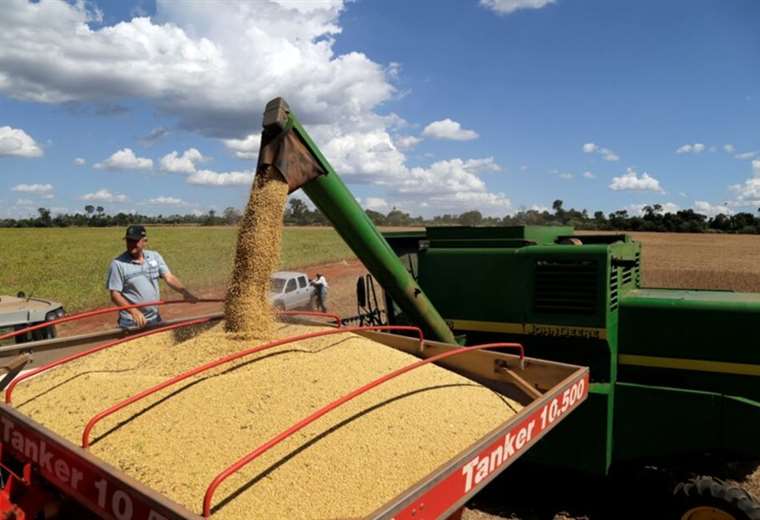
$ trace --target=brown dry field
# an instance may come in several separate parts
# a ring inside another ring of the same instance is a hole
[[[634,238],[642,243],[642,286],[651,287],[713,289],[760,292],[760,235],[694,234],[666,233],[630,233]]]

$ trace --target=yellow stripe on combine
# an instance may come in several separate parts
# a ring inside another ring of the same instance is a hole
[[[500,333],[531,335],[535,335],[549,337],[574,337],[590,339],[607,339],[607,332],[605,328],[583,327],[574,326],[539,324],[535,323],[515,323],[482,321],[462,320],[449,320],[447,322],[452,329],[457,330]]]
[[[624,354],[618,356],[618,364],[660,368],[722,373],[741,375],[760,376],[760,365],[702,360],[677,358],[645,356]]]

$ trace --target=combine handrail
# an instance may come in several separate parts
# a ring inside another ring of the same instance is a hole
[[[342,319],[339,315],[335,313],[331,313],[315,311],[277,311],[277,316],[305,316],[328,317],[332,318],[336,321],[336,325],[339,329],[342,325]]]
[[[270,341],[251,348],[230,354],[199,366],[172,377],[165,381],[144,390],[115,404],[92,417],[83,430],[82,439],[82,448],[88,448],[90,444],[90,434],[95,425],[101,420],[135,402],[197,374],[243,357],[278,346],[303,340],[342,333],[378,330],[415,331],[419,335],[420,345],[424,344],[424,337],[420,328],[415,326],[386,325],[384,326],[342,327],[331,330],[309,333]]]
[[[216,490],[224,480],[258,457],[284,440],[331,411],[360,395],[380,385],[405,373],[427,364],[433,363],[442,359],[472,351],[487,348],[517,348],[520,352],[520,360],[524,361],[524,347],[518,343],[490,343],[473,346],[462,347],[423,359],[395,370],[368,383],[354,390],[340,398],[319,409],[263,444],[228,467],[216,476],[207,489],[203,503],[203,516],[207,518],[211,515],[211,501]]]
[[[153,328],[143,332],[101,344],[93,348],[64,357],[22,374],[11,382],[7,388],[5,394],[5,400],[6,404],[12,404],[12,393],[15,388],[20,382],[52,368],[111,347],[133,340],[159,333],[192,325],[204,323],[210,321],[215,318],[209,317],[194,319],[159,327]]]
[[[109,307],[85,311],[44,322],[21,329],[0,335],[0,340],[12,338],[18,335],[22,334],[50,326],[71,321],[75,321],[99,315],[118,311],[151,306],[170,305],[184,303],[188,304],[201,303],[218,303],[226,301],[222,299],[198,299],[196,300],[163,300],[118,306]]]

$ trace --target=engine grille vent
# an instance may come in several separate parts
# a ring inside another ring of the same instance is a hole
[[[536,262],[535,277],[534,311],[538,313],[556,313],[589,314],[596,310],[598,289],[597,284],[597,262],[592,260],[570,261],[539,260]]]
[[[613,267],[610,274],[610,310],[613,311],[617,310],[618,306],[618,298],[619,294],[618,287],[618,269]]]

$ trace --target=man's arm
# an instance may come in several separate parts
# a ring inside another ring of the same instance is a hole
[[[140,328],[146,326],[146,320],[144,314],[137,308],[127,309],[133,319]],[[114,304],[118,306],[123,306],[130,305],[130,302],[118,291],[114,290],[110,290],[111,299]]]
[[[170,272],[166,272],[163,276],[167,284],[174,290],[182,294],[184,298],[189,301],[194,302],[199,299],[187,289],[184,286],[180,280]]]

